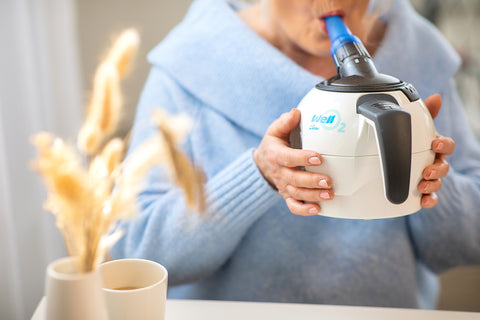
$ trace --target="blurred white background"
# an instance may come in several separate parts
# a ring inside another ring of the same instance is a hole
[[[129,130],[138,97],[149,69],[145,56],[185,14],[192,0],[0,0],[0,40],[3,45],[0,51],[0,259],[0,319],[29,319],[42,295],[45,268],[53,259],[66,255],[52,215],[41,210],[46,195],[38,176],[28,169],[28,163],[36,155],[28,140],[31,135],[41,130],[47,130],[73,141],[84,112],[83,107],[88,97],[94,69],[113,36],[128,27],[136,27],[141,32],[142,44],[134,71],[123,84],[126,106],[123,124],[119,134],[123,135]],[[472,127],[480,138],[480,36],[480,1],[462,0],[413,0],[416,8],[438,26],[465,59],[458,81]],[[442,276],[443,289],[440,299],[439,309],[480,311],[480,272],[477,266],[450,271]]]

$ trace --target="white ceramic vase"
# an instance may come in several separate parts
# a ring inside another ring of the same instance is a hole
[[[46,302],[45,319],[52,320],[104,320],[108,319],[104,295],[102,289],[102,281],[100,272],[98,270],[88,273],[79,273],[74,258],[68,257],[59,259],[53,262],[47,267],[46,282]]]

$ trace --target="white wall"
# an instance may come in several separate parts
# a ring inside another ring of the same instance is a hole
[[[138,28],[141,35],[141,46],[134,70],[123,84],[126,107],[126,112],[122,131],[129,129],[130,121],[133,116],[138,97],[149,69],[145,56],[157,43],[163,39],[170,29],[182,19],[192,1],[188,0],[77,0],[79,38],[80,42],[80,52],[83,75],[83,83],[85,90],[85,100],[88,96],[88,91],[91,87],[91,79],[101,56],[114,35],[127,28],[132,27]]]

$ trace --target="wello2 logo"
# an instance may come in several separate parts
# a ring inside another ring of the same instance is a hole
[[[311,124],[310,125],[309,130],[318,130],[321,128],[325,130],[333,131],[334,130],[341,133],[345,132],[346,124],[341,121],[341,117],[339,111],[334,109],[332,109],[327,111],[322,114],[314,114],[311,120]]]

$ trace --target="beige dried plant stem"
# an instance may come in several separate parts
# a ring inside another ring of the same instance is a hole
[[[57,226],[63,235],[69,255],[77,257],[80,265],[79,270],[86,272],[94,270],[103,259],[109,248],[123,235],[123,230],[114,230],[117,221],[130,218],[137,212],[136,198],[141,190],[144,178],[153,166],[162,165],[171,172],[173,181],[183,189],[189,207],[201,212],[204,206],[203,195],[203,176],[200,170],[194,167],[176,146],[188,135],[192,122],[184,116],[171,116],[165,112],[159,111],[153,115],[159,131],[125,159],[126,143],[124,139],[108,137],[116,128],[121,110],[121,93],[119,80],[126,75],[138,46],[138,36],[132,28],[121,34],[95,73],[93,93],[86,119],[78,135],[77,147],[84,155],[79,154],[62,140],[49,133],[41,132],[31,139],[38,151],[38,157],[33,164],[34,168],[42,176],[48,191],[48,197],[43,207],[55,215]]]
[[[188,118],[182,115],[177,116],[174,122],[171,117],[165,112],[157,109],[152,116],[159,132],[162,136],[164,141],[164,149],[163,151],[167,167],[171,169],[172,181],[183,189],[186,199],[187,204],[192,211],[203,212],[205,208],[203,187],[204,183],[204,177],[202,171],[191,164],[189,160],[177,147],[178,144],[190,130],[191,124]]]
[[[138,33],[135,29],[131,28],[126,30],[121,33],[119,37],[115,40],[113,46],[109,51],[105,60],[110,62],[114,64],[118,72],[119,77],[123,78],[127,75],[131,68],[139,46],[140,40]]]
[[[139,46],[139,36],[135,29],[127,29],[119,35],[105,57],[100,64],[95,73],[93,90],[91,101],[87,109],[87,113],[86,120],[79,133],[78,138],[78,146],[81,151],[89,155],[93,155],[97,153],[107,137],[114,133],[121,118],[122,104],[123,101],[120,88],[120,80],[127,74],[130,69]]]

